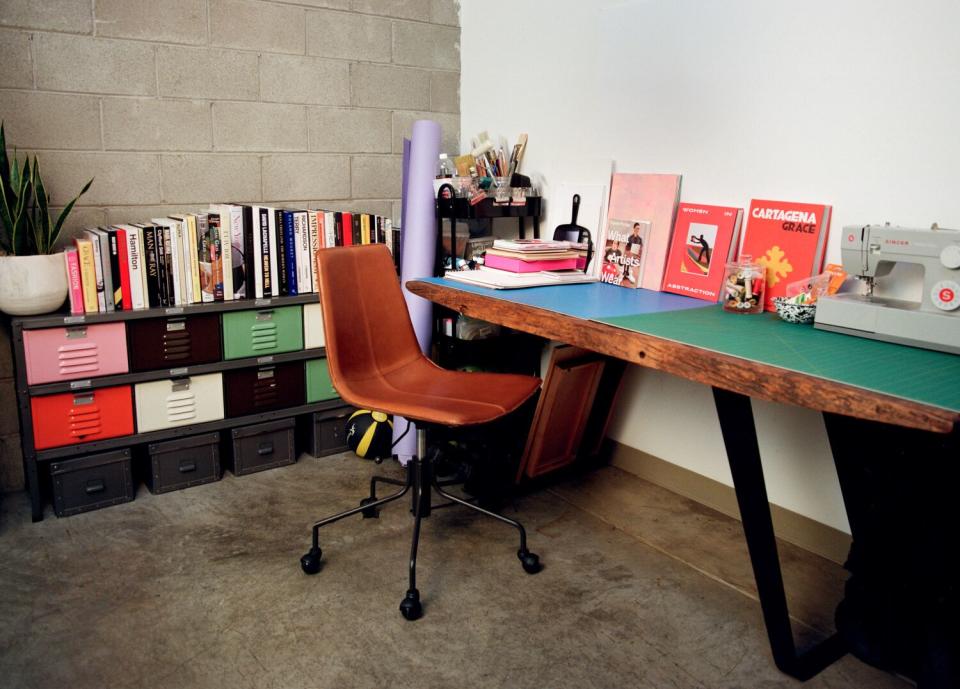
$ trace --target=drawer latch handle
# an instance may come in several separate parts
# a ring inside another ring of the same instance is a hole
[[[103,479],[93,479],[86,482],[85,489],[85,493],[88,495],[93,495],[104,491],[106,487]]]
[[[274,450],[274,446],[273,442],[269,441],[259,444],[257,452],[259,456],[264,456],[268,455],[273,454]]]
[[[184,474],[189,473],[196,471],[197,466],[195,461],[189,460],[181,460],[178,467],[180,473]]]

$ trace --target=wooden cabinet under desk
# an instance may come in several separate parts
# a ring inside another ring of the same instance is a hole
[[[25,473],[34,522],[42,519],[44,506],[51,501],[51,464],[101,453],[128,451],[134,462],[149,458],[148,446],[217,432],[228,438],[233,430],[302,416],[303,427],[315,427],[315,418],[339,415],[343,405],[327,377],[321,313],[315,293],[300,296],[242,300],[74,316],[58,314],[10,319]],[[305,450],[322,448],[312,440],[302,443]]]

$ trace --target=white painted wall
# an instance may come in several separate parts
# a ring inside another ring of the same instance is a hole
[[[867,0],[784,2],[761,0],[651,0],[630,2],[559,0],[462,0],[462,131],[464,142],[481,130],[513,139],[522,131],[531,135],[525,170],[542,172],[549,179],[551,161],[560,155],[614,159],[620,171],[683,173],[682,200],[746,206],[753,197],[832,203],[835,211],[827,258],[837,262],[839,229],[845,224],[889,221],[914,226],[960,227],[960,45],[954,33],[960,22],[960,3],[930,0],[915,3]],[[638,368],[631,372],[610,433],[614,439],[720,481],[731,484],[709,388]],[[832,526],[848,530],[822,421],[813,412],[775,404],[754,403],[771,501]],[[547,220],[550,229],[567,210]]]

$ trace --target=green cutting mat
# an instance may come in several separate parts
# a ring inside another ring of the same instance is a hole
[[[858,387],[960,412],[960,356],[814,329],[812,325],[787,324],[772,313],[757,315],[725,313],[719,305],[706,308],[595,319],[618,327]]]

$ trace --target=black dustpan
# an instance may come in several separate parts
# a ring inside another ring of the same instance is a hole
[[[580,243],[586,242],[587,246],[587,253],[584,273],[589,266],[591,261],[593,250],[593,244],[590,231],[586,228],[577,224],[577,220],[580,202],[580,198],[579,194],[574,194],[572,201],[572,217],[570,223],[557,226],[554,232],[553,240],[558,241],[566,241]]]

